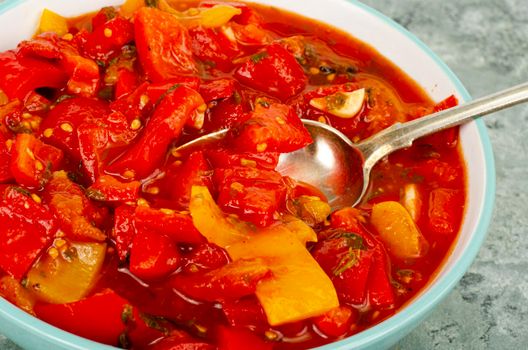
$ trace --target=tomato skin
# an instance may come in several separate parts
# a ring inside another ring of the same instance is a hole
[[[113,291],[108,288],[98,293],[76,302],[65,304],[36,304],[35,311],[38,317],[43,320],[62,329],[95,341],[111,345],[117,345],[120,335],[125,329],[125,325],[122,320],[122,315],[126,308],[130,307],[129,302],[118,295]]]
[[[197,108],[203,104],[203,100],[197,92],[186,87],[181,86],[169,93],[160,101],[139,139],[135,144],[128,148],[127,152],[109,167],[109,172],[123,174],[125,170],[130,170],[134,171],[137,179],[146,177],[158,166],[160,165],[170,143],[180,135],[186,122],[190,119]]]
[[[44,185],[51,174],[50,172],[58,169],[61,164],[63,157],[63,152],[53,146],[47,145],[31,134],[18,134],[12,149],[11,163],[10,168],[15,180],[20,184],[32,188],[38,188]]]
[[[285,153],[294,151],[303,147],[311,143],[312,139],[300,120],[289,106],[276,103],[263,105],[257,104],[255,110],[250,114],[250,118],[234,128],[231,132],[230,137],[232,137],[232,146],[246,152],[254,152],[259,153],[264,151]]]
[[[236,42],[231,41],[225,34],[218,29],[214,28],[205,28],[201,26],[198,26],[193,28],[189,29],[189,34],[192,40],[192,44],[191,46],[193,54],[199,59],[207,64],[212,64],[213,68],[221,69],[221,71],[228,72],[233,66],[232,60],[238,55],[240,51]]]
[[[11,99],[17,98],[22,101],[28,93],[42,87],[61,88],[66,84],[68,77],[66,73],[56,64],[31,57],[20,57],[13,51],[6,51],[0,54],[0,75],[2,78],[0,81],[0,89]]]
[[[139,278],[146,281],[158,280],[163,278],[173,272],[179,267],[180,261],[180,255],[177,247],[172,240],[165,236],[154,231],[139,229],[132,241],[132,247],[130,251],[130,264],[129,266],[130,272]]]
[[[76,161],[80,161],[81,157],[79,147],[79,142],[77,134],[77,128],[84,122],[93,122],[99,119],[105,118],[110,112],[106,103],[96,99],[81,97],[72,97],[64,100],[56,105],[48,114],[44,119],[41,126],[41,130],[51,129],[52,133],[50,137],[43,136],[45,141],[61,149]],[[64,130],[63,124],[68,124],[72,127],[72,131]]]
[[[56,221],[51,213],[43,206],[37,203],[31,198],[22,193],[20,189],[13,186],[7,186],[2,189],[0,186],[0,269],[19,280],[25,275],[37,257],[51,242],[58,228]]]
[[[252,88],[266,93],[283,101],[301,92],[307,86],[307,78],[302,68],[291,53],[278,44],[271,44],[262,51],[254,55],[235,71],[235,77],[242,83]]]
[[[134,19],[135,40],[140,61],[149,79],[155,82],[169,79],[176,75],[185,74],[191,74],[197,72],[197,68],[193,60],[191,46],[191,41],[187,32],[186,28],[182,26],[177,18],[170,14],[154,8],[144,7],[136,11]]]

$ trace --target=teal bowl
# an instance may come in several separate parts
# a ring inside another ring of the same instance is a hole
[[[378,349],[388,348],[415,328],[454,287],[472,263],[486,235],[492,212],[495,193],[495,170],[491,146],[483,121],[475,121],[461,127],[461,144],[467,166],[468,194],[464,219],[458,239],[449,257],[430,284],[393,316],[373,327],[358,334],[318,348],[323,350]],[[258,0],[257,2],[278,7],[329,23],[368,43],[398,66],[428,92],[433,99],[438,101],[454,93],[460,101],[468,101],[472,98],[454,73],[424,44],[412,34],[386,16],[355,0],[326,0],[323,7],[320,0]],[[65,16],[74,16],[109,5],[119,5],[123,0],[102,0],[82,1],[60,0],[4,0],[0,5],[0,36],[0,51],[15,47],[19,41],[31,37],[35,31],[41,11],[46,7]],[[0,297],[0,332],[21,346],[28,349],[91,349],[95,350],[116,349],[77,336],[54,327],[28,314]]]

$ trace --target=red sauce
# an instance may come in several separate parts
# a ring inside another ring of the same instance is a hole
[[[174,4],[174,8],[185,13],[182,20],[156,9],[142,9],[134,16],[109,8],[68,21],[69,32],[61,37],[45,34],[20,44],[16,50],[0,54],[0,252],[0,294],[23,309],[63,329],[107,344],[136,348],[168,349],[177,345],[199,349],[271,349],[304,349],[329,343],[365,330],[397,312],[429,283],[450,252],[461,225],[466,194],[464,165],[456,128],[416,141],[412,147],[392,154],[375,167],[369,192],[359,207],[330,213],[319,190],[283,177],[274,170],[279,153],[296,150],[310,141],[298,117],[329,123],[357,142],[391,125],[457,105],[453,96],[436,105],[412,79],[367,44],[325,24],[274,8],[252,4],[235,6],[242,11],[219,30],[199,26],[195,1]],[[191,186],[207,186],[217,204],[237,227],[263,233],[282,225],[291,214],[311,225],[319,240],[306,246],[337,292],[340,307],[291,323],[270,326],[255,290],[278,271],[271,262],[237,275],[238,262],[228,247],[208,237],[192,204]],[[401,202],[420,237],[420,253],[413,257],[399,255],[372,217],[380,203]],[[211,131],[227,127],[233,129],[223,142],[197,148],[193,154],[177,154],[171,148]],[[365,99],[358,113],[345,119],[332,112],[346,93],[365,88]],[[323,97],[328,108],[315,107],[309,102]],[[202,2],[200,12],[214,3]]]

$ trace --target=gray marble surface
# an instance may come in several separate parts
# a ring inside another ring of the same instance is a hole
[[[395,349],[520,349],[528,347],[528,241],[528,161],[528,107],[518,107],[486,118],[486,123],[494,148],[497,171],[497,194],[495,211],[488,236],[475,262],[457,287],[421,325],[397,345]],[[521,0],[362,0],[367,4],[391,17],[414,33],[436,52],[456,73],[473,96],[477,97],[528,80],[528,1]],[[18,348],[0,335],[0,349],[13,350]]]

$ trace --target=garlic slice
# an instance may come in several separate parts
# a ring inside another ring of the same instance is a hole
[[[363,106],[365,98],[365,89],[362,88],[351,92],[339,92],[323,97],[311,99],[309,103],[312,106],[320,110],[341,118],[352,118],[360,112]]]

